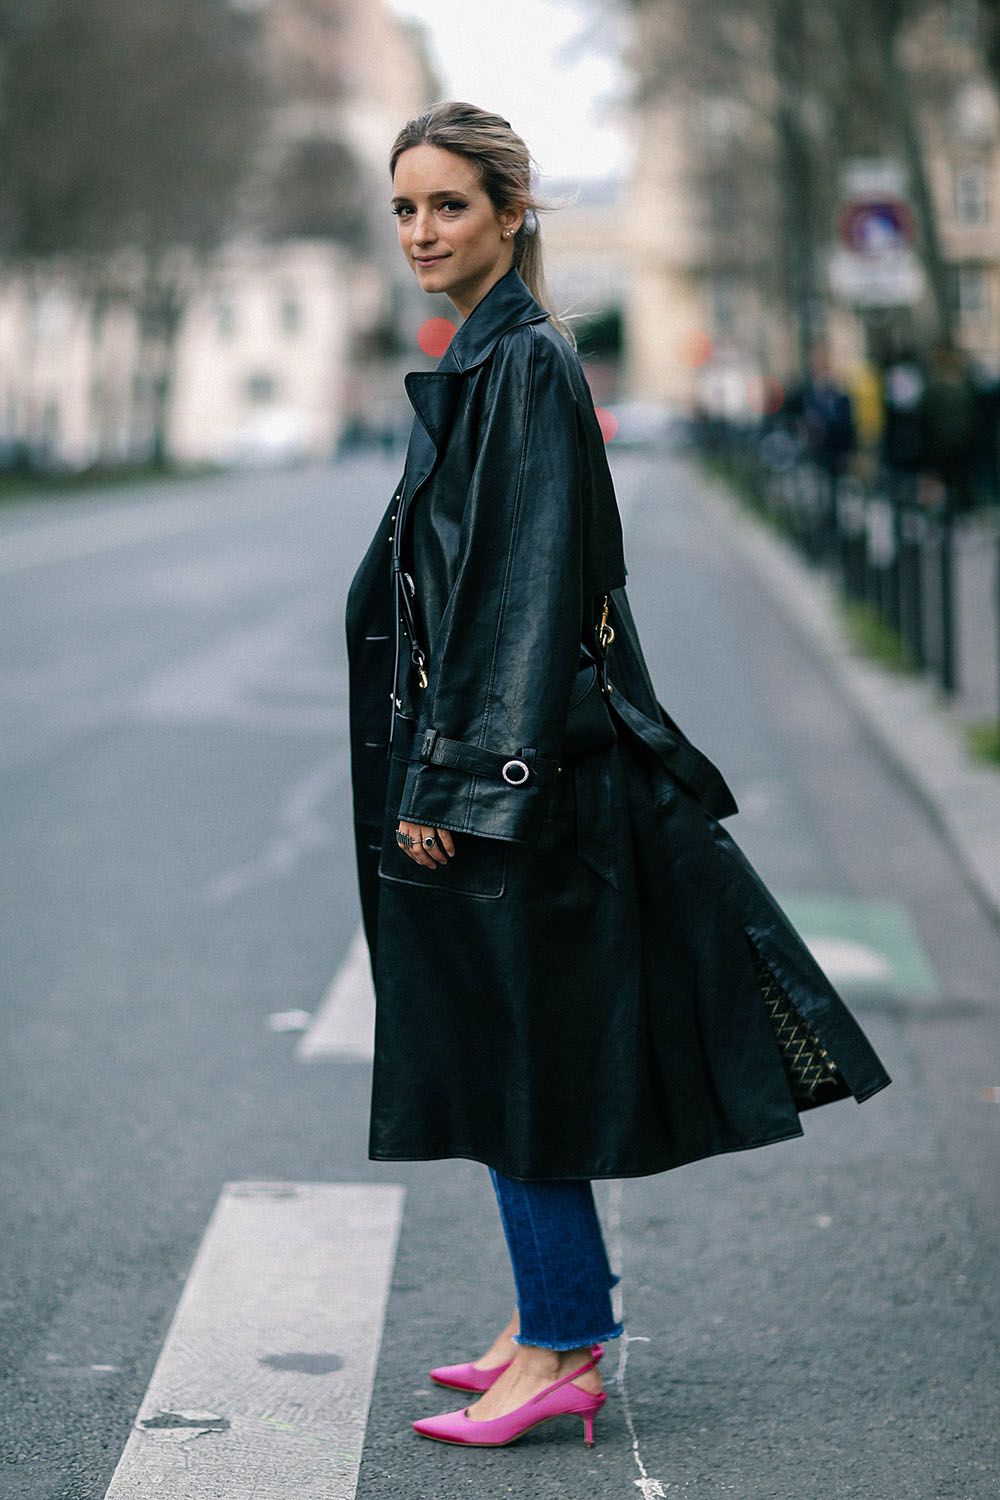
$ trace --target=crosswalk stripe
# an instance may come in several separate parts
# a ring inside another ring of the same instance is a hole
[[[233,1183],[224,1188],[204,1237],[134,1427],[107,1492],[106,1500],[205,1500],[218,1496],[281,1500],[353,1500],[405,1193],[401,1187],[363,1184]]]
[[[296,1055],[301,1060],[341,1057],[370,1061],[374,1055],[374,1022],[375,1004],[368,950],[363,931],[359,928],[353,938],[343,962],[318,1009],[312,1024],[299,1043]]]

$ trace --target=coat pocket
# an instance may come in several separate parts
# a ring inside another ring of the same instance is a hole
[[[394,829],[387,831],[383,844],[378,873],[384,881],[483,899],[497,899],[503,895],[506,882],[507,845],[502,841],[471,835],[453,834],[456,853],[447,865],[440,865],[432,870],[416,864],[395,842]]]

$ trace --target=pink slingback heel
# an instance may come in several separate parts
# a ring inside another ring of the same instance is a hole
[[[479,1393],[484,1393],[489,1390],[503,1372],[510,1367],[512,1360],[492,1368],[486,1369],[479,1368],[473,1363],[469,1363],[438,1367],[430,1371],[430,1377],[436,1384],[456,1390]]]
[[[585,1426],[585,1444],[592,1445],[594,1441],[594,1417],[606,1402],[606,1393],[589,1393],[572,1384],[574,1380],[596,1366],[597,1360],[592,1353],[590,1358],[577,1369],[548,1386],[517,1409],[501,1417],[485,1421],[473,1421],[464,1409],[419,1420],[413,1423],[414,1432],[437,1441],[463,1446],[501,1446],[511,1443],[535,1426],[558,1416],[577,1415],[583,1418]]]
[[[438,1367],[429,1372],[431,1380],[441,1386],[452,1389],[482,1394],[489,1390],[504,1371],[508,1369],[513,1361],[510,1360],[498,1366],[484,1370],[473,1363],[467,1363]],[[603,1357],[603,1347],[598,1344],[591,1347],[591,1356],[596,1361]]]

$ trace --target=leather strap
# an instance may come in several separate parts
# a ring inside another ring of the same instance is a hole
[[[560,768],[556,761],[539,755],[532,749],[505,754],[443,737],[435,728],[425,731],[421,745],[420,758],[422,763],[454,768],[471,774],[502,781],[512,788],[555,785]]]
[[[698,799],[711,815],[718,819],[734,814],[738,810],[735,800],[720,772],[673,724],[655,724],[616,691],[611,700],[613,710],[643,743],[656,754],[668,771]]]

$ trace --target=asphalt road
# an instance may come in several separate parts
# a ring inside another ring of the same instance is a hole
[[[615,464],[626,517],[632,599],[662,700],[727,775],[744,810],[732,829],[774,888],[814,918],[836,964],[881,954],[896,978],[872,971],[848,993],[896,1082],[863,1108],[841,1103],[807,1119],[805,1140],[600,1190],[609,1241],[622,1266],[629,1345],[606,1356],[611,1396],[591,1452],[568,1423],[543,1429],[512,1449],[472,1454],[415,1440],[411,1418],[444,1407],[422,1374],[431,1363],[472,1356],[507,1315],[511,1289],[485,1172],[471,1163],[378,1167],[366,1161],[367,1066],[359,1062],[299,1063],[293,1036],[270,1028],[274,1012],[315,1011],[356,930],[345,728],[344,590],[397,474],[385,459],[286,474],[252,474],[6,509],[0,515],[0,945],[2,957],[0,1370],[3,1500],[102,1500],[223,1182],[253,1179],[404,1184],[406,1204],[359,1484],[358,1500],[633,1495],[978,1500],[1000,1494],[997,1390],[1000,1105],[982,1102],[982,1087],[1000,1085],[1000,937],[933,831],[745,567],[682,463],[624,454]]]

